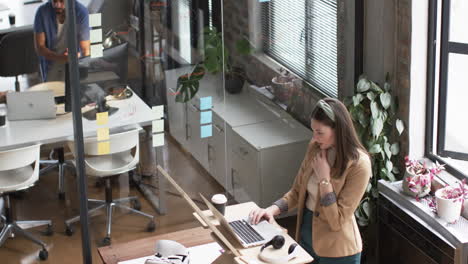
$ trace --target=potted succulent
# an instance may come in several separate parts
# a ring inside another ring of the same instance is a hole
[[[406,172],[402,184],[402,186],[405,193],[416,198],[420,198],[425,196],[430,193],[431,187],[431,183],[434,177],[443,170],[445,165],[440,165],[438,162],[433,166],[430,169],[425,162],[421,163],[420,161],[416,160],[412,160],[407,156],[405,159]]]
[[[459,219],[465,199],[468,199],[468,188],[466,185],[466,180],[462,180],[464,181],[457,183],[460,185],[457,187],[447,186],[438,190],[435,192],[436,202],[436,208],[438,216],[449,223],[455,223]]]
[[[295,86],[295,82],[299,80],[297,77],[292,75],[289,71],[282,68],[279,69],[280,74],[279,76],[275,76],[272,80],[272,85],[273,93],[275,97],[275,99],[282,103],[286,103],[289,99],[290,92]]]

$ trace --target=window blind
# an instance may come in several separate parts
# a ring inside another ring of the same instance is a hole
[[[263,49],[265,53],[296,74],[328,96],[334,97],[338,97],[337,60],[337,4],[336,0],[269,0],[271,1],[262,3],[262,33]]]

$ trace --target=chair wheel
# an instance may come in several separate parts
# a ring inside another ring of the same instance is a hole
[[[48,251],[46,249],[42,249],[39,253],[39,259],[43,261],[46,260],[47,260],[48,256]]]
[[[152,221],[148,223],[146,230],[147,232],[151,232],[155,231],[156,226],[154,221]]]
[[[43,233],[43,235],[48,236],[52,236],[54,232],[53,229],[52,225],[47,225],[47,228],[46,229]]]
[[[72,236],[74,232],[73,228],[70,226],[66,226],[66,228],[65,232],[67,236]]]
[[[58,196],[59,200],[65,200],[65,194],[63,191],[62,193],[58,193]]]
[[[139,200],[132,200],[132,208],[136,210],[141,210],[141,202],[140,204]]]
[[[105,237],[102,241],[101,246],[109,246],[111,243],[111,238],[109,237]]]

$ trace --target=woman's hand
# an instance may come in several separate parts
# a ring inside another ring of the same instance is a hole
[[[330,165],[328,164],[327,157],[327,150],[321,150],[313,160],[313,166],[316,173],[318,177],[319,182],[323,180],[325,180],[329,181],[330,179]]]
[[[265,209],[263,208],[258,208],[251,211],[249,215],[249,220],[251,224],[257,224],[263,219],[267,220],[268,222],[273,223],[274,219],[274,216],[280,213],[278,206],[274,205],[271,206]]]

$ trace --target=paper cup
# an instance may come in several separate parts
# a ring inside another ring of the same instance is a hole
[[[225,214],[225,211],[227,200],[226,196],[223,194],[216,194],[212,196],[211,201],[211,202],[218,211],[223,215]]]

